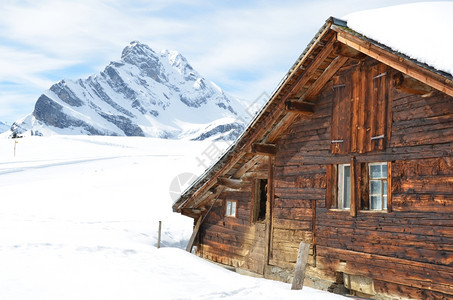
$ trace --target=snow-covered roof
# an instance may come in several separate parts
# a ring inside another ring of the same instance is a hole
[[[411,58],[435,68],[453,75],[453,39],[450,37],[453,32],[453,2],[424,2],[400,5],[377,9],[362,11],[350,14],[342,18],[347,22],[347,26],[357,32],[369,38],[387,46],[396,51],[404,54]]]
[[[362,41],[361,45],[357,44],[357,50],[372,55],[379,60],[379,54],[388,53],[393,66],[399,71],[405,73],[408,69],[412,69],[411,75],[421,81],[425,76],[434,77],[429,81],[430,85],[453,96],[452,78],[453,74],[453,59],[449,56],[453,49],[453,40],[448,37],[453,30],[453,21],[449,21],[453,15],[453,2],[432,2],[426,3],[410,4],[360,12],[345,16],[342,20],[332,17],[327,20],[282,80],[270,99],[252,121],[246,130],[230,148],[201,176],[189,187],[173,205],[174,211],[180,211],[187,203],[189,199],[207,191],[209,187],[215,183],[214,178],[233,165],[234,159],[247,151],[252,143],[264,139],[274,128],[276,123],[282,121],[281,114],[284,114],[284,102],[293,86],[298,85],[299,79],[310,65],[315,56],[323,52],[324,47],[332,37],[332,30],[346,37]],[[307,72],[306,77],[312,77],[317,72]],[[309,89],[310,80],[305,81],[305,89]],[[273,123],[263,121],[273,118]]]

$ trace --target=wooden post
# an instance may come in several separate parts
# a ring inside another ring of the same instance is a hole
[[[161,233],[162,225],[162,221],[159,221],[158,236],[157,247],[159,250],[161,243]]]
[[[293,280],[291,289],[294,290],[302,290],[304,281],[305,275],[306,266],[308,261],[308,255],[310,247],[310,243],[301,242],[299,248],[298,256],[296,266],[294,278]]]
[[[200,215],[197,221],[192,234],[188,242],[186,249],[187,252],[191,252],[192,250],[193,245],[195,240],[195,238],[198,232],[201,225],[203,219],[202,215]]]

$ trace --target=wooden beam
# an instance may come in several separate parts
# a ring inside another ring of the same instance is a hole
[[[218,177],[217,179],[217,183],[220,185],[233,189],[240,189],[242,185],[242,180],[223,177]]]
[[[404,92],[412,94],[423,95],[429,94],[429,93],[433,92],[433,88],[409,76],[402,73],[398,73],[394,75],[392,79],[394,87],[398,90]]]
[[[426,69],[409,60],[390,52],[375,45],[341,29],[341,28],[333,26],[332,28],[337,32],[337,39],[341,42],[397,70],[426,84],[448,95],[453,97],[453,81],[440,75]]]
[[[291,90],[295,93],[307,83],[310,79],[317,71],[320,66],[328,56],[332,53],[333,47],[334,41],[335,43],[335,38],[331,38],[328,42],[322,49],[318,54],[314,60],[309,64],[306,70],[302,74],[297,81]]]
[[[366,58],[367,56],[363,53],[342,43],[338,41],[334,43],[333,48],[333,53],[337,56],[341,56],[350,58],[354,59],[358,59],[360,60]]]
[[[186,249],[187,252],[191,252],[193,247],[194,242],[197,235],[203,219],[203,217],[204,216],[200,215],[193,230],[193,232],[188,242]]]
[[[314,105],[315,104],[302,102],[297,99],[290,99],[285,102],[285,110],[288,111],[306,115],[310,115],[313,114],[314,110]]]
[[[297,260],[294,277],[293,280],[291,290],[302,290],[305,277],[305,273],[308,260],[308,256],[310,248],[310,244],[304,242],[300,242]]]
[[[351,182],[350,189],[350,215],[355,218],[357,216],[358,204],[358,191],[357,193],[358,186],[359,176],[357,168],[357,162],[354,156],[351,158],[350,167],[350,178]]]
[[[242,165],[240,169],[236,171],[234,175],[230,178],[236,179],[241,178],[245,173],[262,159],[263,159],[263,156],[255,155],[257,156],[252,157],[249,161]]]
[[[275,156],[277,151],[276,145],[274,144],[266,144],[256,143],[252,145],[252,152],[257,154],[260,155]]]
[[[344,64],[348,59],[347,57],[337,56],[331,63],[324,71],[320,76],[309,88],[301,97],[302,102],[303,101],[307,101],[311,99],[319,93],[320,91],[325,85],[332,77]]]

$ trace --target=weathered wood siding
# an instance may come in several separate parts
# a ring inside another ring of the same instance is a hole
[[[425,96],[404,93],[393,86],[392,77],[396,71],[371,59],[365,61],[349,60],[329,82],[315,99],[314,114],[309,117],[299,117],[278,140],[274,166],[273,197],[270,233],[266,232],[266,222],[251,222],[252,188],[255,178],[268,178],[268,157],[264,158],[241,177],[243,183],[238,190],[224,190],[208,215],[200,231],[199,255],[208,259],[262,274],[266,264],[292,271],[296,262],[299,243],[303,241],[317,245],[312,250],[307,273],[309,277],[336,282],[339,272],[373,279],[375,292],[384,295],[399,295],[411,298],[453,298],[453,99],[437,91]],[[391,162],[391,186],[392,192],[391,209],[387,212],[365,211],[358,207],[356,217],[348,210],[328,209],[329,181],[327,171],[330,165],[351,162],[351,156],[359,163],[372,162]],[[238,200],[237,218],[224,217],[224,199]],[[377,135],[385,138],[371,139]],[[344,140],[337,143],[332,140]]]
[[[276,158],[274,219],[272,235],[271,263],[284,268],[294,264],[300,240],[316,243],[316,268],[313,262],[308,274],[335,282],[337,272],[366,276],[373,279],[376,292],[418,298],[432,298],[453,297],[453,99],[438,92],[426,97],[398,92],[392,85],[391,76],[395,71],[384,65],[369,60],[359,65],[348,64],[326,86],[317,100],[314,115],[308,119],[301,119],[290,127],[288,133],[280,139]],[[358,161],[367,162],[392,161],[392,212],[357,211],[357,217],[352,217],[349,211],[327,209],[325,205],[326,185],[326,171],[329,164],[348,163],[352,154]],[[337,126],[335,118],[349,118],[347,127]],[[358,110],[356,116],[351,116],[351,109],[356,110],[356,105],[366,105],[366,110]],[[386,135],[385,139],[370,143],[370,136]],[[339,146],[332,144],[331,139],[345,140]],[[366,99],[354,104],[361,95]],[[357,123],[357,130],[350,130]],[[353,105],[343,104],[349,100]],[[316,213],[312,210],[316,202]]]
[[[265,222],[251,222],[252,192],[253,181],[257,178],[265,179],[268,175],[268,163],[266,158],[264,158],[242,176],[242,184],[240,189],[234,190],[228,188],[224,188],[204,222],[200,234],[200,245],[198,251],[199,255],[210,260],[224,264],[245,269],[262,275],[265,263],[265,236],[266,226]],[[237,213],[237,217],[225,217],[225,209],[224,205],[225,199],[234,200],[238,201]]]

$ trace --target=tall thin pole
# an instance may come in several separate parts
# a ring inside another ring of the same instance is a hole
[[[157,248],[160,248],[161,242],[161,233],[162,225],[162,221],[159,221],[158,237],[157,246]]]

